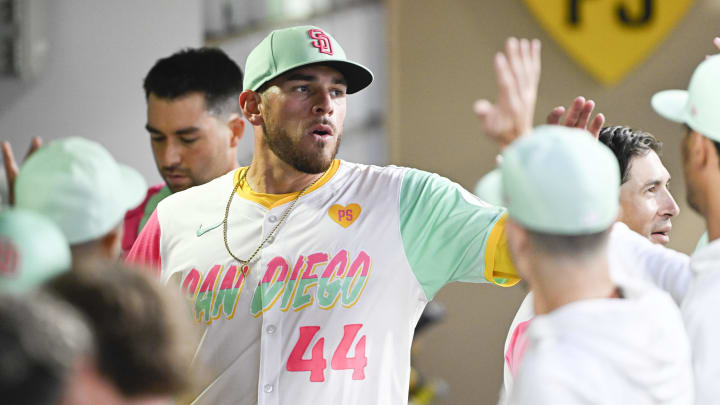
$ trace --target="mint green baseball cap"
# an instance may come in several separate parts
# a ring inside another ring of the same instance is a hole
[[[617,219],[619,204],[620,175],[617,160],[611,150],[583,130],[561,126],[548,125],[535,128],[531,133],[518,139],[505,149],[500,167],[503,198],[511,220],[531,230],[544,233],[562,235],[579,235],[595,233],[608,229]]]
[[[714,55],[706,59],[698,65],[692,76],[687,90],[667,90],[656,93],[651,100],[651,105],[658,114],[669,120],[686,124],[694,130],[711,139],[720,142],[720,55]]]
[[[104,236],[123,221],[126,211],[137,206],[143,200],[146,190],[146,183],[140,174],[132,168],[117,163],[110,153],[97,142],[78,137],[71,137],[54,141],[41,148],[30,156],[20,169],[15,185],[15,203],[16,207],[35,211],[51,219],[62,231],[70,244],[84,243]]]
[[[255,91],[267,82],[293,69],[312,64],[323,64],[331,66],[343,74],[347,83],[347,93],[352,94],[368,86],[373,81],[373,74],[369,69],[358,63],[347,60],[345,52],[338,42],[328,33],[320,28],[308,25],[292,27],[273,31],[260,42],[249,54],[246,61],[243,85],[244,89]]]
[[[502,179],[502,176],[499,168],[496,168],[484,175],[478,182],[475,187],[474,194],[481,199],[486,202],[493,205],[499,206],[503,206],[502,189],[501,183]]]
[[[58,227],[50,220],[35,212],[14,208],[0,212],[0,292],[22,293],[33,289],[48,279],[69,269],[71,265],[71,255],[68,242]]]

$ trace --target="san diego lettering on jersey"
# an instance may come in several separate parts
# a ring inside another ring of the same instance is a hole
[[[349,308],[356,304],[365,289],[372,268],[372,259],[364,250],[353,256],[346,250],[341,250],[331,256],[329,253],[319,252],[299,256],[292,262],[281,256],[275,257],[268,261],[264,274],[254,290],[250,310],[255,318],[277,306],[282,311],[300,311],[314,304],[325,310],[332,309],[339,301],[343,307]],[[197,321],[209,324],[222,317],[232,320],[237,309],[237,304],[245,283],[245,274],[235,265],[227,267],[218,264],[212,266],[203,281],[203,272],[193,269],[187,274],[182,284],[183,291],[194,301],[194,316]]]

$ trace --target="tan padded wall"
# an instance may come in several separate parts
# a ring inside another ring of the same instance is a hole
[[[552,107],[570,102],[575,96],[582,95],[594,99],[611,124],[623,124],[649,131],[662,140],[665,146],[663,159],[673,177],[672,189],[681,209],[681,215],[674,221],[671,247],[690,253],[704,228],[700,218],[686,205],[679,144],[683,131],[680,126],[663,120],[652,111],[648,101],[655,91],[670,88],[686,88],[692,71],[705,54],[716,52],[711,42],[713,37],[720,34],[720,0],[697,0],[685,18],[648,59],[614,87],[604,87],[583,70],[544,32],[521,0],[498,1],[486,0],[388,0],[388,29],[390,77],[388,127],[391,163],[419,168],[445,175],[471,190],[481,175],[494,167],[495,147],[483,137],[471,109],[474,100],[483,97],[494,100],[496,91],[491,59],[509,35],[540,38],[543,43],[543,71],[535,123],[541,123]],[[427,375],[444,377],[450,384],[450,395],[441,404],[495,404],[502,379],[503,345],[508,325],[524,293],[521,287],[506,289],[484,285],[455,284],[444,288],[436,298],[448,307],[446,322],[420,337],[416,363]]]

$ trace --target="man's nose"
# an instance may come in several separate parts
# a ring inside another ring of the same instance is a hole
[[[671,217],[677,216],[679,213],[679,207],[667,188],[664,193],[663,199],[661,203],[661,210],[660,214],[664,216]]]
[[[322,89],[316,93],[313,106],[313,113],[320,115],[332,115],[334,111],[330,91],[326,89]]]

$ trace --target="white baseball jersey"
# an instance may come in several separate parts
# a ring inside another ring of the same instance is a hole
[[[666,293],[644,283],[630,284],[621,285],[623,299],[589,299],[576,301],[534,318],[527,332],[528,347],[508,401],[500,401],[512,405],[539,404],[573,405],[577,404],[692,405],[694,401],[690,348],[678,308]]]
[[[646,282],[668,293],[679,306],[686,296],[692,276],[690,269],[690,258],[686,255],[653,243],[639,234],[629,229],[626,224],[619,222],[613,225],[609,238],[608,253],[612,280],[619,282],[629,280]],[[505,343],[504,381],[503,390],[505,394],[511,391],[513,384],[514,377],[517,373],[528,342],[525,334],[534,316],[532,293],[529,293],[520,306],[511,324]]]
[[[717,404],[720,399],[720,339],[720,325],[718,321],[718,313],[720,306],[720,241],[716,240],[697,250],[691,258],[691,266],[693,274],[693,280],[681,308],[683,317],[693,352],[693,362],[697,405]]]
[[[326,174],[299,199],[296,205],[245,275],[224,247],[222,222],[227,201],[244,168],[162,200],[127,258],[132,262],[155,263],[165,281],[179,272],[184,290],[193,301],[196,320],[207,327],[198,351],[198,363],[211,377],[195,402],[201,404],[406,404],[408,399],[410,349],[414,328],[423,308],[442,286],[452,281],[491,282],[505,286],[516,283],[504,237],[505,210],[484,203],[447,179],[414,169],[360,165],[336,160]],[[246,260],[280,220],[296,193],[280,196],[255,193],[244,184],[233,198],[228,220],[227,238],[234,255]]]

